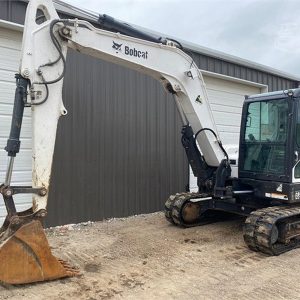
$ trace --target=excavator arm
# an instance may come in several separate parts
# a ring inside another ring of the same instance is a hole
[[[5,182],[0,188],[9,214],[0,232],[0,257],[2,268],[0,266],[0,280],[10,283],[22,283],[46,280],[73,275],[77,272],[63,263],[57,261],[59,267],[62,263],[63,270],[52,271],[46,263],[52,258],[48,245],[43,251],[41,246],[31,245],[34,239],[45,241],[39,221],[46,216],[49,187],[58,119],[68,113],[62,102],[63,79],[66,69],[67,49],[71,48],[85,54],[133,69],[137,71],[151,76],[161,82],[165,89],[173,94],[186,131],[184,144],[191,163],[195,162],[187,141],[197,131],[196,137],[205,165],[216,170],[228,160],[226,153],[220,142],[218,133],[209,103],[202,75],[192,58],[178,48],[174,42],[165,40],[163,44],[140,39],[114,32],[98,29],[85,21],[74,19],[59,19],[56,11],[51,0],[31,0],[28,5],[25,22],[23,37],[20,68],[17,77],[17,86],[11,131],[6,148],[9,158]],[[23,111],[26,106],[31,107],[32,119],[32,187],[12,187],[10,183],[14,159],[20,148],[19,140]],[[32,193],[32,208],[25,212],[16,212],[12,196],[17,193]],[[19,256],[23,254],[23,261],[29,261],[33,257],[37,257],[35,264],[40,267],[34,276],[29,276],[27,268],[31,270],[32,262],[24,264],[23,272],[19,270],[10,274],[13,262]],[[21,252],[14,253],[15,257],[9,254],[11,248],[16,248],[16,235],[21,235],[23,241],[26,245]],[[4,247],[10,263],[2,265]],[[44,19],[42,23],[36,20],[37,12],[42,12]],[[24,252],[29,247],[34,255]],[[193,142],[196,148],[195,138]]]

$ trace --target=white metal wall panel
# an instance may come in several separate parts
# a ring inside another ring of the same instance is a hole
[[[4,182],[7,159],[7,153],[3,150],[6,144],[7,138],[9,133],[13,106],[15,86],[15,81],[14,76],[18,69],[21,45],[22,33],[12,30],[0,27],[0,182]],[[30,112],[27,108],[24,117],[21,135],[21,150],[22,150],[15,160],[15,165],[12,180],[12,184],[25,185],[31,185],[31,127]],[[31,196],[27,195],[19,195],[15,196],[18,211],[30,207],[31,203]],[[0,223],[1,225],[6,214],[6,210],[2,198],[0,200]]]
[[[224,79],[211,76],[203,75],[206,86],[211,107],[220,136],[223,144],[238,144],[240,131],[241,113],[245,95],[257,94],[263,92],[262,88],[258,86],[254,86],[251,84],[247,84],[244,82],[237,82],[235,78],[231,80],[227,75]],[[197,191],[197,183],[196,179],[193,175],[191,168],[190,169],[190,191]]]

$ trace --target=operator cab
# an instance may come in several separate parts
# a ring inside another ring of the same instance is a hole
[[[241,126],[239,156],[239,178],[240,182],[251,186],[254,191],[254,195],[261,198],[270,198],[283,200],[289,202],[296,202],[300,201],[300,164],[299,160],[300,142],[300,89],[289,90],[255,95],[246,98],[243,106]]]

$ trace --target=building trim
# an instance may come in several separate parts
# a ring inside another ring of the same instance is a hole
[[[262,93],[268,92],[268,85],[262,84],[255,82],[242,79],[235,77],[230,76],[218,73],[212,72],[206,70],[200,69],[202,75],[211,77],[218,78],[229,81],[247,85],[249,86],[258,87],[260,88]]]
[[[0,27],[13,30],[21,32],[23,32],[23,30],[24,26],[17,23],[10,22],[5,20],[0,19]]]

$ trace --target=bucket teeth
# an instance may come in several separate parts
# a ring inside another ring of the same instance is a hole
[[[68,277],[71,277],[80,275],[80,272],[78,268],[71,266],[68,262],[61,259],[58,259],[59,263],[61,264],[68,274]]]
[[[71,266],[66,262],[58,259],[52,255],[50,248],[41,223],[37,220],[34,220],[22,226],[11,236],[0,244],[0,281],[9,284],[22,284],[42,281],[53,280],[66,277],[70,277],[79,275],[79,270]]]

